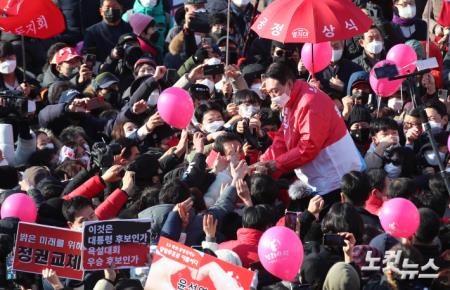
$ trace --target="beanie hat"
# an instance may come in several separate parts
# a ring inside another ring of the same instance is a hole
[[[371,119],[370,111],[365,106],[359,105],[355,105],[352,110],[349,117],[348,122],[349,126],[353,125],[354,123],[361,122],[365,122],[370,123]]]
[[[343,262],[338,262],[332,266],[327,275],[324,283],[323,290],[351,290],[356,289],[354,290],[360,289],[360,279],[357,272],[353,267],[353,266],[347,263]]]
[[[153,17],[139,13],[134,13],[130,15],[129,16],[129,22],[134,34],[138,36],[142,33],[149,24],[153,21]]]
[[[404,43],[412,48],[413,48],[416,53],[417,57],[418,60],[422,60],[426,58],[424,46],[423,48],[422,44],[418,40],[412,39],[407,41]]]

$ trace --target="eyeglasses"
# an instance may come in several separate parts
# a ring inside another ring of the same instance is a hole
[[[422,124],[420,123],[415,123],[405,122],[403,123],[404,127],[421,127]]]

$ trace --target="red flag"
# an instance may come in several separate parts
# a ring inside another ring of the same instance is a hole
[[[439,18],[438,17],[438,22],[441,26],[446,27],[450,27],[450,0],[444,0],[442,6],[442,7]]]
[[[2,15],[0,15],[0,30],[13,34],[22,35],[34,38],[46,39],[57,35],[65,30],[65,23],[63,15],[57,6],[50,0],[0,0],[0,11],[2,11]]]

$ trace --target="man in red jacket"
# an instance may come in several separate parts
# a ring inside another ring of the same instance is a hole
[[[357,171],[363,169],[363,161],[346,127],[341,114],[330,97],[318,89],[301,80],[295,80],[295,76],[289,67],[281,63],[273,63],[266,72],[266,78],[261,88],[270,95],[272,102],[272,108],[276,108],[283,113],[283,122],[271,145],[261,157],[262,162],[258,163],[278,174],[294,170],[298,178],[309,185],[315,194],[321,195],[325,202],[325,207],[329,207],[332,203],[340,201],[339,192],[341,176],[353,170]]]
[[[255,205],[257,206],[245,208],[242,219],[243,227],[237,230],[237,240],[233,240],[224,242],[219,245],[219,249],[228,249],[233,251],[238,255],[242,262],[243,268],[248,268],[251,264],[259,261],[258,252],[258,243],[264,231],[268,228],[272,226],[272,219],[273,214],[267,209],[265,205]]]

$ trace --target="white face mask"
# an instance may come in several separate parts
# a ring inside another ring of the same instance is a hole
[[[402,109],[403,105],[403,101],[399,98],[390,98],[388,101],[388,107],[392,109],[397,112],[400,112]]]
[[[284,108],[288,102],[290,98],[290,96],[285,93],[284,92],[281,96],[277,96],[277,97],[271,99],[271,101],[277,105],[282,108]]]
[[[138,130],[136,129],[134,129],[130,131],[125,131],[125,137],[127,138],[135,132]]]
[[[375,40],[367,44],[366,49],[367,52],[373,54],[380,54],[383,49],[383,42]]]
[[[215,121],[211,123],[205,125],[204,128],[208,133],[214,133],[218,131],[224,125],[224,121]]]
[[[52,143],[47,143],[44,148],[47,149],[51,149],[51,150],[55,148],[54,144]]]
[[[158,0],[140,0],[141,5],[148,8],[151,8],[156,6]]]
[[[232,1],[236,6],[240,7],[244,7],[248,5],[250,1],[251,0],[232,0]]]
[[[427,163],[432,166],[438,166],[439,164],[439,160],[435,157],[437,157],[434,152],[435,151],[429,150],[423,153]],[[442,163],[443,162],[445,161],[445,154],[441,152],[439,152],[439,157]]]
[[[150,106],[154,106],[156,105],[160,94],[159,90],[154,90],[150,95],[147,101],[147,104]]]
[[[265,99],[265,96],[262,94],[261,89],[262,84],[260,83],[256,83],[251,85],[250,89],[256,93],[257,93],[260,99],[263,100]]]
[[[332,52],[332,56],[331,60],[332,62],[336,62],[340,60],[342,57],[343,53],[343,49],[336,49],[338,50],[333,49]]]
[[[221,60],[218,58],[213,57],[208,59],[204,62],[208,65],[216,65],[221,64]]]
[[[5,74],[9,74],[13,72],[16,68],[16,60],[6,60],[0,63],[0,73]]]
[[[210,93],[213,93],[214,92],[215,84],[212,80],[208,79],[204,79],[198,83],[205,85],[209,88]]]
[[[396,166],[391,163],[388,163],[384,165],[384,169],[386,172],[389,178],[393,178],[391,179],[398,178],[400,175],[402,170],[401,166]]]
[[[259,106],[249,105],[240,105],[239,108],[239,115],[244,118],[251,118],[252,116],[260,111],[260,107]]]
[[[5,158],[0,161],[0,166],[5,166],[9,165],[7,160]]]
[[[442,130],[442,124],[438,122],[430,120],[429,122],[428,122],[431,128],[431,130],[433,134],[438,133]]]
[[[399,15],[401,18],[408,19],[414,18],[416,15],[416,6],[414,5],[408,5],[405,7],[398,7],[397,5]]]

